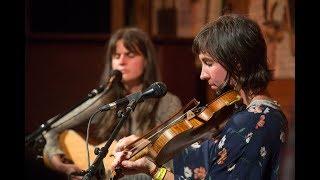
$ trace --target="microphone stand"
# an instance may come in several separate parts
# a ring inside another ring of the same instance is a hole
[[[131,99],[128,104],[124,111],[120,110],[117,113],[118,123],[115,128],[112,132],[110,136],[110,137],[106,143],[101,149],[97,148],[95,149],[95,153],[97,156],[95,160],[88,170],[82,172],[82,175],[84,175],[82,180],[90,180],[96,173],[98,169],[102,165],[102,160],[104,159],[108,152],[109,148],[116,137],[121,128],[126,120],[127,120],[130,113],[134,111],[136,105],[139,100]]]
[[[63,113],[56,116],[53,120],[49,120],[42,124],[40,126],[37,130],[28,135],[25,139],[25,146],[28,146],[32,144],[33,148],[36,148],[37,153],[40,154],[42,153],[42,149],[45,144],[45,140],[42,133],[51,129],[51,125],[53,124],[61,118],[79,106],[89,99],[94,97],[98,94],[102,92],[105,88],[103,85],[100,85],[97,89],[93,89],[85,98],[81,100],[81,102],[73,106],[67,111]],[[107,87],[107,93],[110,89],[110,86]]]

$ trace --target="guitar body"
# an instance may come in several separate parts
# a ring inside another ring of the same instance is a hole
[[[86,142],[84,138],[74,130],[67,130],[60,135],[59,139],[59,143],[62,150],[64,151],[67,158],[73,161],[73,163],[83,170],[87,170],[88,168],[87,150],[86,146]],[[113,141],[106,156],[103,160],[105,171],[109,175],[110,171],[111,164],[114,158],[115,157],[111,156],[112,152],[114,152],[115,144],[116,146],[116,141]],[[105,144],[105,142],[95,146],[93,145],[89,143],[88,145],[90,158],[90,165],[93,165],[92,164],[96,158],[96,156],[94,152],[95,147],[97,147],[102,148]],[[48,161],[48,157],[44,156],[44,163],[50,167],[52,167]]]

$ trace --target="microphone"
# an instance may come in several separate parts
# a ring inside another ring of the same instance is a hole
[[[122,79],[122,73],[118,70],[114,70],[110,73],[110,77],[108,81],[107,80],[107,85],[101,85],[97,88],[92,90],[89,94],[89,95],[87,96],[92,97],[96,95],[103,91],[106,87],[108,91],[114,83],[117,83],[121,81]]]
[[[123,98],[117,100],[111,103],[104,105],[99,108],[100,111],[105,111],[125,106],[131,101],[133,100],[137,102],[137,103],[142,102],[146,99],[151,98],[159,98],[164,96],[167,92],[167,88],[165,84],[161,82],[156,82],[152,84],[143,92],[139,92],[131,94]]]

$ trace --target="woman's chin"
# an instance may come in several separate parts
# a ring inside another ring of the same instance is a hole
[[[217,87],[215,86],[210,86],[211,89],[215,91],[217,90]]]

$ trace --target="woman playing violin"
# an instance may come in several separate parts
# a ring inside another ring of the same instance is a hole
[[[272,75],[268,67],[266,43],[262,33],[257,23],[243,16],[237,15],[224,15],[216,20],[205,25],[197,35],[194,40],[193,45],[193,51],[202,64],[200,79],[206,80],[213,91],[220,92],[226,87],[231,88],[239,92],[243,101],[244,108],[240,108],[228,117],[228,121],[218,135],[199,142],[194,143],[183,151],[177,153],[173,159],[174,163],[174,170],[170,171],[157,165],[154,160],[146,156],[135,160],[127,160],[130,155],[130,151],[124,150],[124,147],[133,141],[138,138],[133,135],[122,139],[118,142],[116,150],[116,158],[113,163],[113,168],[121,166],[123,174],[133,174],[141,172],[145,173],[157,180],[168,179],[279,179],[279,167],[281,156],[281,150],[285,142],[286,137],[287,121],[280,108],[280,106],[275,100],[271,98],[267,91],[267,87]]]

